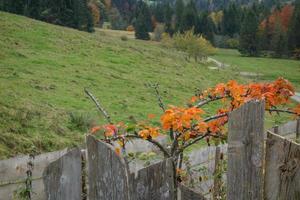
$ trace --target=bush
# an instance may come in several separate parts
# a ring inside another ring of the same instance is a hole
[[[299,60],[300,60],[300,49],[295,49],[293,53],[293,58]]]
[[[134,25],[130,25],[125,29],[130,32],[134,32],[135,30],[133,26]]]
[[[154,33],[153,40],[157,41],[161,41],[162,39],[163,33],[165,32],[165,28],[163,24],[160,24],[158,23],[155,28],[154,31]]]
[[[225,45],[226,43],[226,48],[234,49],[238,49],[239,47],[239,40],[238,39],[230,38],[226,40]]]
[[[187,53],[188,53],[189,57],[194,57],[195,60],[198,61],[198,59],[205,59],[210,55],[212,55],[216,53],[216,48],[213,47],[212,44],[201,35],[194,34],[193,28],[192,30],[187,31],[182,34],[178,33],[174,35],[173,40],[174,38],[174,47]]]
[[[128,39],[129,38],[125,35],[122,35],[121,38],[122,41],[127,41]]]
[[[173,47],[173,41],[169,34],[168,33],[164,33],[163,32],[161,41],[163,46],[166,47],[170,48]]]

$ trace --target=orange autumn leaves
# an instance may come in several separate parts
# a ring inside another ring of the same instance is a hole
[[[295,91],[291,84],[288,80],[282,78],[278,78],[277,80],[271,83],[259,83],[245,84],[245,85],[237,83],[234,79],[225,84],[224,83],[218,84],[215,88],[211,88],[205,91],[200,95],[198,97],[199,100],[207,99],[208,98],[213,99],[218,97],[225,99],[230,99],[229,103],[231,105],[230,109],[232,110],[253,99],[262,100],[264,99],[266,104],[266,109],[269,109],[278,105],[288,103],[289,98],[294,95]],[[198,98],[193,97],[191,101],[194,102]]]
[[[280,78],[270,83],[262,83],[240,84],[234,80],[229,81],[226,83],[221,83],[212,88],[206,90],[202,93],[196,96],[192,97],[191,102],[194,103],[205,102],[199,106],[181,107],[169,106],[167,110],[161,115],[160,119],[161,125],[158,127],[150,126],[149,121],[128,125],[121,123],[115,125],[111,124],[102,126],[97,126],[91,129],[91,133],[95,134],[96,133],[102,131],[106,139],[112,139],[121,136],[123,139],[130,134],[145,140],[155,138],[164,132],[169,132],[178,136],[176,139],[185,141],[202,136],[225,136],[225,125],[228,121],[228,117],[227,114],[250,100],[264,100],[266,105],[266,110],[288,103],[290,97],[294,95],[295,91],[290,82],[282,78]],[[215,116],[204,118],[207,115],[201,107],[207,104],[207,102],[218,100],[223,101],[222,108],[217,111]],[[300,117],[300,104],[295,108],[290,110]],[[149,114],[147,119],[152,120],[156,118],[154,114]]]
[[[172,106],[170,108],[165,111],[161,118],[162,128],[165,130],[170,130],[171,128],[175,131],[183,131],[184,128],[191,128],[191,124],[193,120],[200,120],[201,118],[201,114],[205,113],[204,112],[203,110],[195,107],[189,108],[184,108]]]

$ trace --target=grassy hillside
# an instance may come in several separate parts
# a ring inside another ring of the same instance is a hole
[[[0,12],[0,141],[0,158],[14,155],[21,152],[26,153],[35,148],[39,151],[48,151],[74,145],[80,143],[87,128],[93,123],[103,123],[103,119],[98,115],[93,105],[83,92],[84,87],[89,88],[101,101],[110,113],[115,121],[128,121],[128,116],[134,116],[137,120],[142,119],[149,113],[160,113],[156,100],[151,89],[145,87],[144,83],[159,83],[164,92],[163,97],[168,104],[182,104],[191,96],[196,88],[203,88],[234,77],[230,71],[216,71],[212,72],[204,65],[186,61],[182,53],[164,48],[158,43],[133,40],[123,41],[117,36],[111,36],[110,32],[104,32],[98,31],[92,34],[52,25],[15,15]]]
[[[242,57],[237,50],[224,49],[220,49],[215,57],[215,58],[220,61],[230,65],[232,69],[236,69],[235,71],[240,73],[245,76],[251,77],[259,81],[268,80],[273,80],[280,76],[284,77],[292,82],[295,87],[300,91],[300,62],[296,60],[281,59],[267,58],[260,58]],[[258,76],[254,75],[257,74]]]
[[[85,87],[94,93],[110,113],[114,121],[127,121],[133,117],[137,120],[142,120],[150,113],[159,114],[160,110],[157,104],[153,91],[145,86],[146,83],[159,83],[162,91],[164,100],[168,104],[182,105],[194,92],[196,88],[202,89],[233,78],[242,81],[251,81],[254,77],[243,77],[236,73],[236,68],[232,67],[222,70],[210,70],[211,63],[207,65],[185,61],[183,53],[170,49],[165,49],[160,43],[134,40],[129,38],[126,42],[119,39],[123,32],[115,32],[99,30],[95,33],[91,34],[48,24],[23,17],[0,12],[0,131],[0,159],[22,153],[28,153],[34,149],[39,152],[50,151],[82,143],[84,135],[88,128],[94,124],[104,123],[104,119],[98,114],[93,104],[85,95],[83,91]],[[221,59],[227,58],[222,51],[217,57]],[[298,75],[294,73],[290,73],[295,83]],[[236,56],[230,57],[233,63],[236,59]],[[274,76],[282,74],[276,71]],[[294,65],[294,61],[288,62]]]

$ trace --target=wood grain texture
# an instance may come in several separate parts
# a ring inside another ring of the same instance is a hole
[[[172,166],[172,162],[171,158],[141,169],[135,174],[130,174],[130,187],[131,199],[138,200],[174,200],[174,181],[173,177],[174,175]]]
[[[65,155],[53,162],[48,165],[43,174],[43,182],[44,180],[46,199],[49,200],[64,200],[68,199],[77,200],[81,200],[81,150],[77,148],[70,151]]]
[[[181,184],[180,183],[178,193],[179,195],[178,200],[206,200],[206,199],[202,194],[191,189]]]
[[[88,191],[88,196],[90,200],[132,200],[129,196],[128,177],[128,169],[124,159],[117,155],[112,147],[105,143],[95,139],[93,136],[87,136],[86,143],[87,143],[88,161],[88,182],[89,186]]]
[[[264,102],[258,101],[251,101],[229,114],[229,120],[228,149],[227,193],[227,199],[234,200],[259,200],[263,199],[263,170],[264,148]]]
[[[266,156],[266,161],[265,184],[265,200],[300,200],[300,145],[293,142],[289,141],[278,135],[269,132],[267,133]]]

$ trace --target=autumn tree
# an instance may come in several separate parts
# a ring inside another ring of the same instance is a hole
[[[182,154],[187,148],[203,140],[209,144],[213,142],[219,143],[226,142],[228,117],[229,113],[246,103],[253,100],[264,100],[266,112],[278,114],[282,112],[291,114],[300,118],[300,104],[294,108],[288,109],[279,108],[279,106],[286,105],[289,101],[290,97],[294,95],[295,91],[290,82],[282,78],[279,78],[272,83],[260,83],[240,84],[233,80],[223,83],[218,84],[214,87],[210,88],[198,93],[189,100],[187,106],[166,106],[163,101],[157,85],[153,87],[158,100],[158,104],[162,111],[160,118],[160,123],[154,123],[154,115],[149,115],[148,120],[127,124],[122,122],[116,123],[112,120],[109,114],[89,91],[85,90],[86,94],[96,103],[98,109],[105,117],[108,123],[100,126],[96,126],[91,129],[91,134],[97,135],[104,141],[114,146],[119,156],[122,152],[126,152],[126,143],[131,139],[140,139],[145,140],[151,143],[159,149],[165,158],[173,158],[174,173],[176,174],[175,180],[180,180],[181,163],[183,158]],[[214,115],[208,115],[205,111],[211,103],[219,101],[219,107]],[[155,140],[160,135],[165,135],[169,137],[169,143],[164,145]]]

